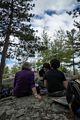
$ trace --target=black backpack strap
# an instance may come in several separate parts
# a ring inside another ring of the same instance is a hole
[[[80,106],[80,85],[75,79],[73,86],[73,91],[75,95],[75,99]]]
[[[79,105],[80,107],[80,84],[78,84],[78,82],[72,80],[70,81],[69,81],[67,90],[66,95],[66,96],[68,103],[69,104],[73,106],[75,106]]]

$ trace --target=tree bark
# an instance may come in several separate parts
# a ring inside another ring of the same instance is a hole
[[[1,59],[0,68],[0,90],[2,86],[2,81],[4,70],[6,57],[9,44],[9,38],[11,34],[11,27],[13,16],[13,0],[12,0],[11,7],[11,14],[9,15],[10,21],[8,25],[8,26],[5,36],[6,36],[4,41],[5,41],[3,48]]]
[[[73,54],[73,75],[75,75],[75,67],[74,56],[74,52]]]
[[[0,89],[2,85],[3,72],[4,72],[5,63],[7,52],[9,40],[9,36],[11,35],[8,34],[5,39],[4,47],[2,53],[1,61],[0,68]]]

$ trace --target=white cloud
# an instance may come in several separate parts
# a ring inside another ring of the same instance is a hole
[[[34,18],[33,25],[36,30],[38,30],[38,35],[41,36],[42,32],[45,27],[48,28],[46,30],[49,35],[52,36],[55,31],[55,30],[59,30],[61,28],[65,30],[71,30],[73,27],[73,21],[72,17],[65,13],[60,15],[55,15],[51,16],[45,15],[44,19],[39,20],[41,19],[37,19],[35,20]]]
[[[48,27],[48,31],[52,33],[52,34],[56,31],[54,30],[59,30],[61,28],[65,30],[69,29],[69,31],[72,27],[73,29],[73,21],[70,15],[69,17],[65,12],[63,15],[55,15],[50,17],[46,16],[46,23]]]
[[[66,10],[75,6],[76,2],[76,0],[55,0],[57,1],[53,0],[36,0],[35,3],[35,7],[33,12],[36,14],[40,14],[44,12],[44,10],[49,9],[55,9],[59,10],[62,9],[66,9]]]
[[[59,30],[61,28],[64,30],[70,30],[74,27],[73,25],[73,21],[72,16],[70,16],[65,12],[68,10],[69,10],[73,9],[76,5],[77,4],[76,0],[68,0],[70,1],[66,0],[55,0],[57,1],[53,0],[41,0],[43,1],[39,0],[36,0],[35,5],[34,11],[33,12],[38,15],[42,16],[42,18],[40,19],[37,18],[33,19],[32,23],[34,28],[34,29],[38,30],[38,34],[40,37],[44,28],[48,28],[46,30],[48,34],[52,37],[52,36],[55,31],[55,30]],[[52,16],[49,15],[44,13],[45,10],[54,10],[59,14],[54,14],[53,12]]]

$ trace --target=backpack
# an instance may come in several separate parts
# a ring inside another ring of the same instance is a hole
[[[77,80],[70,80],[68,84],[66,95],[67,101],[69,105],[70,105],[72,110],[74,113],[75,114],[77,114],[77,110],[78,111],[80,111],[80,86],[80,82],[77,78]],[[80,112],[78,114],[79,118],[80,116]],[[79,110],[78,110],[78,109],[79,109]]]

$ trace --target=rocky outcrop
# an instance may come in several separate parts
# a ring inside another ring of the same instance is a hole
[[[68,118],[68,109],[60,105],[53,103],[52,98],[45,96],[44,96],[42,101],[40,102],[33,96],[28,97],[16,98],[12,96],[5,98],[0,100],[0,120],[70,120],[70,118]]]

